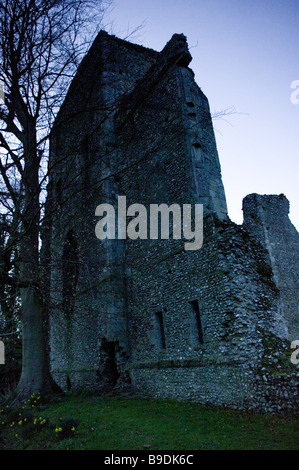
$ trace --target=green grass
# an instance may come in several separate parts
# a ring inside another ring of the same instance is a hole
[[[17,423],[12,427],[9,414],[0,418],[6,421],[1,430],[3,449],[73,449],[136,450],[142,449],[159,450],[236,449],[299,449],[298,420],[270,415],[262,415],[203,406],[198,404],[177,402],[169,400],[154,400],[135,398],[103,398],[92,396],[81,396],[67,395],[47,405],[40,404],[32,410],[35,418],[47,418],[47,424],[36,429],[31,425],[34,429],[32,433],[25,432],[23,438],[21,427]],[[71,418],[79,423],[71,437],[63,439],[56,430],[66,418]]]

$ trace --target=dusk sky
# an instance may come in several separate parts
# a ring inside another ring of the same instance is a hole
[[[122,37],[145,21],[144,27],[129,40],[160,51],[175,32],[186,34],[193,59],[190,66],[195,73],[197,83],[208,97],[212,114],[228,108],[235,108],[235,113],[227,116],[222,120],[215,120],[214,125],[230,219],[237,223],[242,223],[242,198],[251,193],[268,194],[285,194],[291,203],[290,219],[299,230],[299,193],[298,186],[299,164],[299,104],[291,103],[291,83],[299,78],[299,0],[153,0],[146,2],[139,0],[117,0],[110,18],[114,21],[113,33]]]

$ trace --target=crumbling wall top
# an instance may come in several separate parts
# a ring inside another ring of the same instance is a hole
[[[254,212],[257,212],[259,207],[264,211],[269,211],[273,214],[288,216],[290,206],[289,201],[284,194],[276,195],[261,195],[254,193],[246,196],[243,200],[243,206],[244,222],[246,217]]]

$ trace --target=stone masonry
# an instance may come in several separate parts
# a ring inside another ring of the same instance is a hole
[[[114,37],[101,31],[81,64],[55,123],[51,144],[49,193],[47,207],[51,227],[49,244],[50,336],[50,354],[52,374],[59,385],[66,390],[90,389],[102,393],[109,391],[222,405],[235,408],[277,412],[298,412],[298,367],[291,363],[291,341],[299,339],[299,236],[288,217],[289,204],[285,196],[248,195],[243,201],[244,225],[238,226],[228,219],[225,195],[208,101],[196,83],[189,65],[192,59],[184,35],[175,34],[160,53]],[[95,235],[96,218],[95,209],[99,204],[108,203],[117,208],[117,196],[127,196],[127,206],[138,202],[148,209],[150,204],[204,204],[204,243],[200,250],[189,251],[184,250],[184,240],[117,239],[99,241]]]

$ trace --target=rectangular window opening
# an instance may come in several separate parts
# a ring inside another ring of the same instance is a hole
[[[162,312],[156,312],[155,315],[156,326],[157,334],[158,346],[159,344],[160,349],[164,349],[166,348],[165,335],[164,325],[163,314]]]
[[[201,319],[200,310],[198,300],[194,300],[189,302],[192,308],[193,316],[193,322],[196,329],[196,336],[198,343],[202,344],[204,343],[203,338],[203,333]]]

